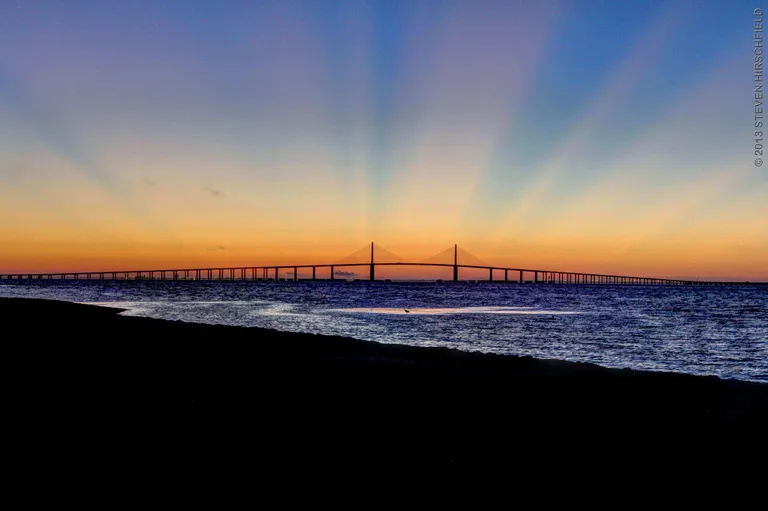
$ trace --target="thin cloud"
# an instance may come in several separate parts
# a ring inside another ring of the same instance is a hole
[[[354,272],[344,271],[340,270],[336,270],[335,273],[335,275],[346,277],[353,277],[358,275]]]
[[[24,163],[20,163],[4,167],[0,167],[0,176],[18,180],[29,177],[39,177],[40,171],[31,165]]]
[[[154,182],[147,178],[143,178],[144,183],[151,186],[155,186],[157,183]]]
[[[214,189],[207,186],[203,188],[208,192],[209,192],[212,197],[224,197],[225,195],[223,191],[221,190]]]
[[[216,246],[208,249],[208,251],[221,251],[225,250],[225,247],[223,246]]]

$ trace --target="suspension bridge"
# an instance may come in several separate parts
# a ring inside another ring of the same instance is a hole
[[[378,245],[372,243],[334,263],[320,264],[266,265],[225,267],[135,270],[72,272],[0,274],[0,280],[109,280],[214,281],[283,281],[316,280],[347,281],[349,277],[360,277],[365,276],[345,269],[362,267],[368,270],[367,278],[355,278],[354,280],[376,281],[376,267],[428,267],[452,269],[452,282],[460,282],[461,270],[487,270],[487,279],[464,279],[471,281],[503,282],[525,284],[578,284],[601,285],[739,285],[761,284],[747,282],[687,280],[538,269],[496,266],[486,264],[473,255],[456,245],[422,261],[409,262]]]

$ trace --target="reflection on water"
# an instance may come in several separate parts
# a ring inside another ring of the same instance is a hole
[[[534,314],[551,315],[577,314],[580,312],[572,311],[562,311],[540,310],[533,307],[511,307],[497,306],[495,307],[474,307],[452,308],[364,308],[330,309],[329,312],[350,313],[404,314],[427,315],[462,314]]]
[[[427,346],[446,346],[465,350],[590,362],[606,366],[694,373],[768,382],[768,291],[763,287],[560,286],[555,285],[395,283],[263,282],[84,281],[16,281],[0,287],[0,295],[60,299],[129,309],[122,314],[204,323],[248,326],[353,337],[380,342]]]

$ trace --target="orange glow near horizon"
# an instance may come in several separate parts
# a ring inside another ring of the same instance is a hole
[[[1,245],[7,263],[0,273],[45,273],[99,271],[127,271],[189,268],[250,267],[277,265],[333,264],[339,262],[350,247],[332,246],[305,252],[298,247],[243,245],[212,247],[206,245],[116,244],[96,247],[74,242],[32,243],[28,245]],[[611,244],[606,244],[602,253],[596,243],[570,244],[566,253],[553,244],[515,247],[516,257],[505,256],[500,246],[489,252],[481,260],[490,266],[590,273],[599,273],[667,278],[764,281],[764,262],[759,247],[744,245],[725,246],[720,242],[705,244],[681,243],[670,240],[665,243],[660,241],[616,255]],[[392,267],[377,267],[377,278],[436,279],[451,279],[451,268]],[[421,262],[434,253],[420,252],[397,252],[406,262]],[[487,270],[461,269],[461,278],[485,280],[488,274]],[[345,268],[356,273],[354,277],[368,278],[368,267]],[[724,263],[736,257],[741,261],[738,268],[723,270]],[[504,279],[502,272],[495,274],[494,279]],[[303,270],[308,276],[311,270]],[[366,262],[361,258],[354,261]]]

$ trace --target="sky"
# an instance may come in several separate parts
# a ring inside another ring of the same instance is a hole
[[[0,272],[85,271],[335,262],[373,241],[407,260],[422,260],[457,244],[485,262],[503,266],[679,278],[768,281],[768,168],[755,167],[753,113],[753,1],[449,0],[220,0],[0,0]]]

